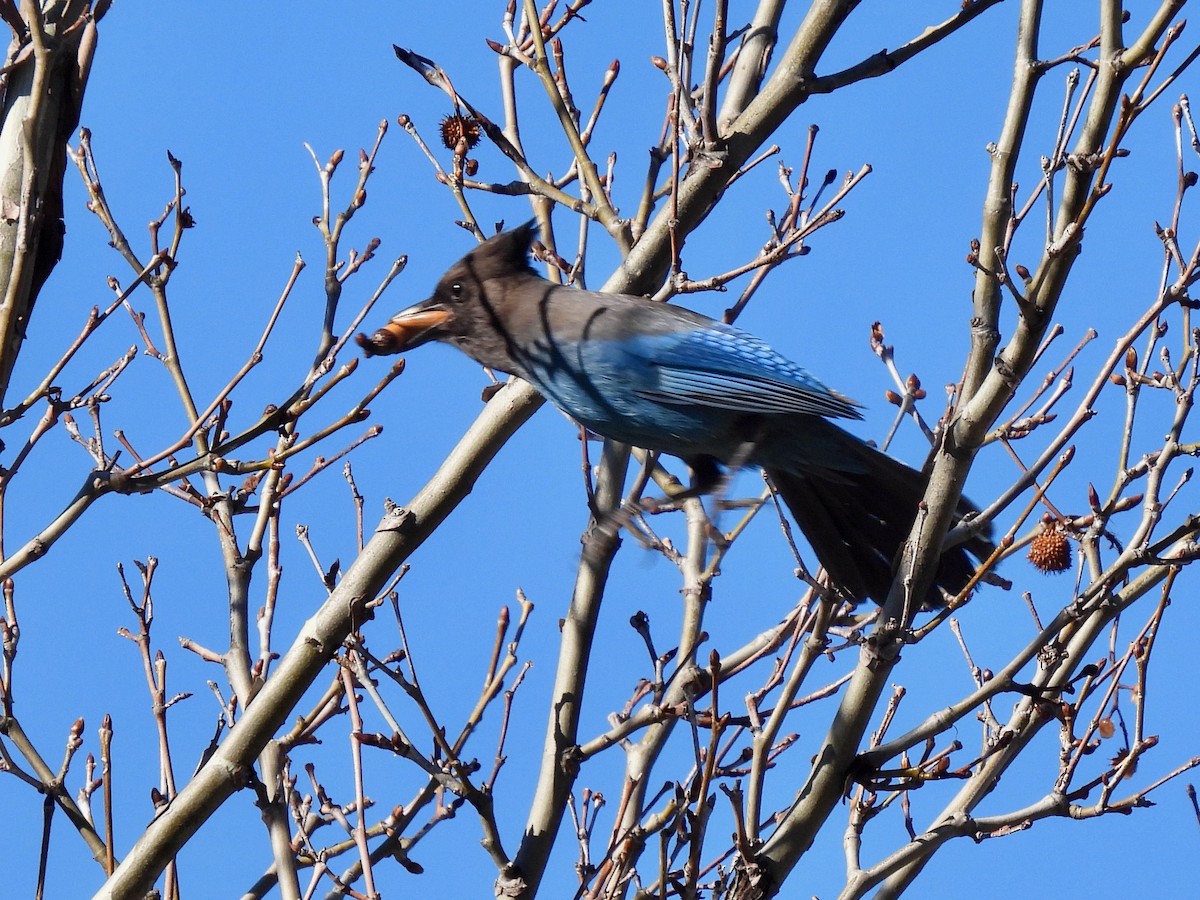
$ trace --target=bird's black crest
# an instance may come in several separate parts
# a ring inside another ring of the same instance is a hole
[[[531,219],[509,231],[496,237],[508,237],[507,252],[511,261],[516,265],[523,264],[527,265],[532,242],[539,229],[537,219]]]
[[[493,236],[473,250],[468,255],[471,267],[481,280],[521,272],[533,272],[529,259],[531,245],[539,226],[534,218],[512,229]]]

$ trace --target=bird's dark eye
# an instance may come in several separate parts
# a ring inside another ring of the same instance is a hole
[[[456,301],[461,299],[462,293],[462,285],[459,283],[453,283],[450,288],[451,298]]]

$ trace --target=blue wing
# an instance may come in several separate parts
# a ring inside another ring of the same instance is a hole
[[[630,341],[627,350],[636,354],[656,375],[636,388],[638,395],[669,405],[694,405],[748,412],[769,413],[798,413],[831,417],[861,418],[855,402],[826,386],[803,368],[779,354],[763,341],[744,331],[721,323],[714,323],[707,327],[654,335],[643,335]]]

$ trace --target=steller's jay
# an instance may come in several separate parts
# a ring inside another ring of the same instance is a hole
[[[925,475],[883,454],[824,418],[861,418],[853,401],[830,388],[750,334],[681,307],[634,296],[576,290],[545,281],[530,267],[528,253],[536,226],[533,222],[488,239],[448,269],[430,298],[397,314],[371,337],[357,336],[367,355],[400,353],[435,339],[452,344],[484,366],[517,375],[533,384],[544,396],[592,432],[617,441],[679,457],[690,467],[693,492],[712,489],[720,478],[721,464],[756,465],[766,470],[835,585],[853,597],[885,601],[900,546],[906,540],[926,485]],[[971,556],[984,558],[993,547],[985,535],[945,552],[925,606],[941,605],[940,588],[956,594],[975,572]],[[960,516],[976,511],[964,500],[957,509]]]

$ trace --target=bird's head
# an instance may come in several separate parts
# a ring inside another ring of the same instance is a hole
[[[440,280],[432,296],[396,314],[370,337],[360,333],[355,340],[367,356],[397,354],[414,348],[432,340],[453,340],[471,330],[485,301],[488,283],[513,275],[533,273],[528,261],[529,249],[538,225],[532,220],[516,228],[493,236],[468,253],[451,267]]]

